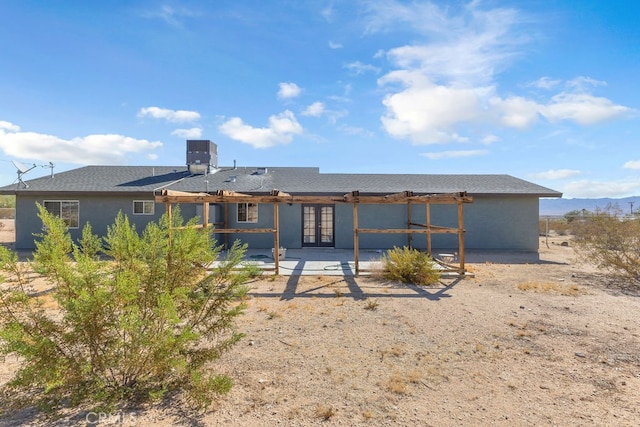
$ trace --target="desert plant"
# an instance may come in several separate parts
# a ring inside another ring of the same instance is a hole
[[[546,217],[539,220],[539,236],[545,236],[549,235],[553,232],[560,236],[564,236],[570,234],[571,230],[571,226],[569,222],[564,218],[554,218]]]
[[[16,201],[16,200],[15,196],[5,195],[0,195],[0,208],[10,208],[15,209]]]
[[[631,280],[636,284],[640,283],[640,221],[636,218],[626,218],[617,207],[609,207],[604,210],[598,210],[584,220],[575,228],[573,245],[580,258],[594,263],[599,267],[607,270],[616,276]]]
[[[177,208],[170,221],[166,215],[157,223],[150,223],[141,235],[121,212],[103,240],[95,236],[87,223],[78,244],[73,242],[63,221],[37,205],[45,230],[37,243],[31,268],[44,276],[49,283],[58,306],[56,310],[46,310],[28,288],[33,276],[26,274],[15,253],[0,246],[0,267],[9,281],[0,290],[0,355],[15,353],[23,359],[22,366],[7,386],[10,390],[25,391],[46,402],[89,402],[106,407],[118,402],[159,398],[170,390],[183,390],[190,403],[200,406],[208,404],[216,393],[224,393],[231,388],[231,379],[223,375],[212,374],[208,363],[216,359],[243,336],[235,330],[234,319],[243,312],[244,306],[239,300],[246,292],[247,273],[236,269],[246,248],[235,243],[224,261],[211,272],[207,269],[218,256],[220,250],[212,246],[210,232],[196,229],[194,220],[184,224]]]
[[[327,421],[333,417],[336,413],[336,411],[332,406],[328,405],[319,404],[316,408],[316,416],[324,421]]]
[[[411,283],[419,285],[427,285],[437,283],[441,277],[440,273],[431,257],[426,253],[406,247],[401,248],[396,247],[387,251],[382,258],[382,277],[388,280],[399,281],[406,283]]]
[[[373,299],[367,299],[365,302],[364,309],[373,311],[377,310],[379,304],[377,300]]]

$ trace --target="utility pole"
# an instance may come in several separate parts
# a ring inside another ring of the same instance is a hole
[[[633,207],[634,203],[635,202],[632,201],[628,202],[630,206],[630,214],[633,215]]]

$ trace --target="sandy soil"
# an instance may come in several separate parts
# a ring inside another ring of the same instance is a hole
[[[196,413],[183,405],[179,395],[155,407],[127,409],[102,416],[103,424],[145,425],[334,426],[368,425],[375,426],[581,425],[632,426],[640,424],[640,326],[636,318],[640,308],[638,294],[591,268],[574,261],[573,249],[552,238],[548,249],[541,240],[540,263],[524,263],[515,255],[491,256],[491,261],[468,264],[476,278],[443,281],[440,285],[426,288],[378,282],[366,277],[348,278],[329,276],[280,277],[252,282],[248,309],[238,325],[247,336],[214,367],[232,376],[235,384],[230,394],[222,397],[205,413]],[[86,409],[69,409],[61,419],[45,421],[54,425],[89,425],[101,416]],[[0,426],[43,424],[41,414],[32,409],[0,415]],[[0,368],[0,384],[8,380],[19,362],[9,357]]]

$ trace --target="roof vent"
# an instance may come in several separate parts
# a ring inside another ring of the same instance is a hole
[[[206,174],[212,172],[212,169],[218,168],[217,148],[216,144],[209,140],[187,140],[186,160],[189,171],[192,174]]]
[[[269,170],[265,167],[260,167],[256,169],[255,174],[258,175],[263,175],[267,173],[268,171]]]

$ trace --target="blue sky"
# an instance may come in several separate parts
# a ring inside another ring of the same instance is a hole
[[[185,139],[211,139],[217,143],[220,165],[273,166],[318,166],[322,172],[369,173],[507,173],[563,192],[566,197],[623,197],[640,194],[640,24],[640,2],[634,0],[438,1],[279,0],[157,1],[46,1],[17,0],[0,2],[0,185],[10,184],[17,178],[11,160],[37,166],[24,177],[32,178],[50,173],[45,164],[55,162],[55,173],[90,164],[185,165]]]

